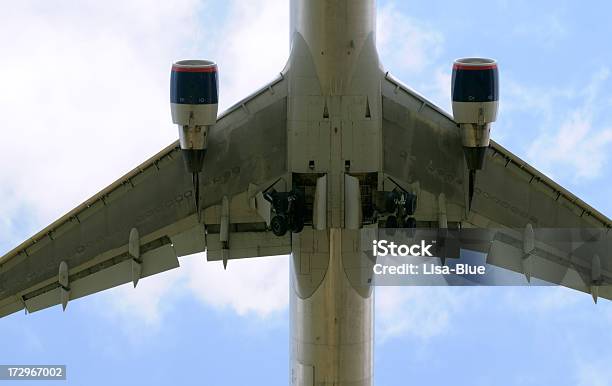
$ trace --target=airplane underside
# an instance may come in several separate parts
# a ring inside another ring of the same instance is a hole
[[[129,282],[136,287],[140,279],[179,267],[179,257],[204,252],[208,261],[222,261],[225,268],[231,259],[290,254],[291,386],[334,385],[368,386],[373,384],[374,316],[371,260],[363,259],[365,230],[375,232],[383,228],[430,228],[442,231],[467,228],[497,228],[500,238],[474,247],[493,265],[591,294],[595,303],[599,297],[612,299],[611,261],[604,234],[612,225],[612,221],[490,139],[490,124],[496,117],[498,100],[497,65],[492,59],[470,58],[454,61],[452,94],[454,118],[386,73],[379,60],[376,45],[376,0],[291,0],[290,58],[278,78],[218,116],[217,64],[207,60],[182,60],[172,65],[171,96],[172,121],[178,125],[180,139],[0,258],[0,317],[22,310],[33,312],[60,304],[64,310],[70,301]],[[540,228],[576,230],[601,243],[581,249],[557,249],[536,237]]]

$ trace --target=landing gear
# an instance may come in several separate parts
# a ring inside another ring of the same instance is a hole
[[[414,217],[408,217],[404,219],[404,223],[403,227],[406,228],[416,228],[416,221]]]
[[[304,226],[304,221],[303,216],[294,216],[294,218],[292,224],[291,231],[294,233],[299,233],[303,230]]]
[[[385,228],[398,228],[399,226],[399,224],[396,216],[392,215],[391,215],[387,217],[385,224]]]
[[[298,233],[302,231],[304,227],[305,204],[305,200],[303,192],[297,188],[289,192],[278,192],[274,190],[264,193],[264,198],[272,204],[272,216],[270,224],[271,229],[274,234],[279,237],[284,236],[289,230],[294,233]]]
[[[386,192],[384,204],[385,212],[389,214],[385,222],[385,228],[416,228],[416,219],[413,217],[417,206],[417,196],[414,194],[397,188],[390,192]]]
[[[275,235],[280,237],[281,236],[285,235],[288,229],[288,223],[287,218],[283,215],[275,215],[271,220],[270,226],[272,231]]]

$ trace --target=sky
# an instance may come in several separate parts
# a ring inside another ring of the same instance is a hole
[[[125,0],[117,1],[4,1],[0,15],[0,131],[0,255],[9,250],[177,138],[168,110],[169,65],[178,58],[216,59],[220,69],[221,109],[226,108],[274,78],[283,67],[288,55],[288,3],[282,0],[174,1]],[[609,2],[533,1],[516,0],[414,1],[379,1],[377,39],[382,63],[396,77],[450,113],[450,72],[453,59],[468,56],[496,57],[500,70],[500,112],[491,137],[609,217],[612,165],[612,95]],[[287,385],[289,377],[288,259],[284,256],[231,262],[226,272],[219,263],[205,263],[205,255],[182,257],[180,269],[142,280],[135,291],[129,284],[70,303],[65,313],[59,306],[29,315],[20,312],[0,320],[0,364],[67,364],[69,385],[145,384],[150,385]],[[612,385],[612,302],[601,301],[595,307],[589,295],[560,288],[425,288],[385,287],[376,289],[375,378],[377,386],[416,384],[503,385]]]

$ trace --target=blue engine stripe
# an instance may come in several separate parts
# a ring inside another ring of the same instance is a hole
[[[218,81],[217,72],[187,72],[171,71],[170,94],[170,99],[171,103],[182,104],[218,104]]]
[[[453,69],[452,76],[452,101],[459,102],[487,102],[498,101],[499,97],[499,90],[498,71],[496,67],[492,69],[478,70],[471,70]]]

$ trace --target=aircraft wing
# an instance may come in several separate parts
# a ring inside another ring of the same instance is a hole
[[[487,263],[524,274],[526,279],[537,278],[592,294],[595,301],[598,297],[612,298],[612,221],[492,140],[488,151],[484,170],[477,172],[470,206],[468,172],[464,162],[459,127],[449,115],[387,73],[382,83],[383,134],[385,190],[391,190],[395,184],[418,195],[418,204],[415,216],[418,227],[479,228],[492,230],[478,240],[466,241],[462,247],[487,253]]]
[[[178,257],[207,250],[207,260],[226,260],[235,258],[289,254],[291,236],[277,237],[268,232],[270,205],[263,197],[262,191],[273,186],[278,191],[285,191],[286,160],[287,82],[281,74],[276,80],[228,110],[210,130],[208,151],[200,181],[200,222],[196,210],[192,177],[186,172],[178,142],[172,144],[43,230],[0,258],[0,317],[23,309],[32,312],[58,304],[65,306],[68,301],[128,282],[136,283],[141,278],[178,267]]]

